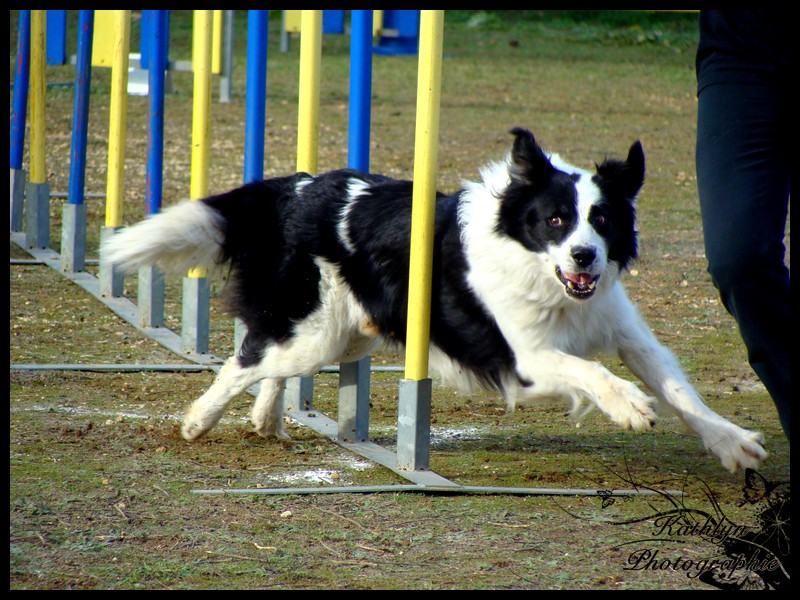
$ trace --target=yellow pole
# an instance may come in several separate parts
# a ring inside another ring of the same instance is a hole
[[[111,88],[109,138],[105,226],[110,227],[120,227],[122,220],[122,207],[124,176],[124,153],[126,140],[127,94],[130,36],[130,10],[116,10],[114,16],[114,44],[112,64],[112,83]]]
[[[416,119],[414,173],[409,281],[408,319],[406,341],[405,378],[409,380],[422,380],[428,377],[428,351],[430,336],[430,304],[437,165],[444,10],[423,10],[421,14]]]
[[[301,17],[300,74],[299,84],[297,170],[317,174],[319,118],[322,27],[322,10],[303,10]]]
[[[194,15],[193,38],[193,111],[190,197],[193,201],[205,198],[208,194],[208,168],[210,152],[210,120],[213,10],[195,10]],[[191,269],[188,277],[198,278],[206,276],[204,269]]]
[[[30,83],[31,134],[30,139],[30,183],[41,184],[46,182],[45,157],[45,145],[46,129],[45,124],[46,58],[45,50],[46,28],[45,10],[31,10],[31,17]]]

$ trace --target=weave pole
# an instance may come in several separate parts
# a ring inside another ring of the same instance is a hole
[[[318,160],[319,111],[320,105],[321,53],[322,37],[322,10],[303,10],[301,17],[300,67],[299,82],[297,152],[296,171],[317,174]],[[313,410],[313,376],[287,378],[284,394],[284,407],[291,410],[308,411]]]
[[[373,10],[352,10],[351,15],[351,30],[348,147],[348,168],[369,172],[369,152],[371,109],[372,65],[372,24]],[[370,356],[340,365],[337,438],[346,442],[364,442],[368,439],[370,383]]]
[[[148,19],[148,38],[143,41],[148,50],[148,112],[149,128],[146,173],[145,212],[148,217],[161,211],[163,190],[164,99],[166,82],[168,27],[168,12],[164,10],[143,10],[143,18]],[[162,327],[164,323],[164,274],[162,269],[155,265],[141,267],[138,273],[138,327]]]
[[[61,269],[68,272],[83,271],[85,266],[87,211],[84,201],[85,171],[89,113],[92,43],[94,24],[94,11],[90,10],[79,10],[78,33],[71,144],[68,201],[63,207],[63,214],[61,238]]]
[[[50,221],[49,216],[50,192],[46,178],[45,159],[45,147],[46,125],[45,118],[46,64],[45,44],[46,36],[46,26],[45,11],[35,9],[31,14],[30,71],[30,175],[30,181],[25,185],[26,209],[26,245],[27,249],[38,248],[46,248],[50,246],[49,231]]]
[[[429,469],[430,413],[432,382],[428,375],[428,363],[430,332],[430,310],[438,144],[444,11],[422,10],[421,15],[416,120],[408,305],[408,317],[406,341],[405,378],[400,380],[399,396],[397,446],[397,468],[411,470],[425,470]]]
[[[350,85],[349,89],[350,99],[349,103],[348,166],[368,173],[370,158],[369,151],[371,116],[372,58],[372,32],[373,10],[352,10],[351,15]]]
[[[149,20],[148,39],[143,40],[148,49],[148,114],[149,128],[146,176],[145,212],[147,216],[154,215],[161,210],[163,195],[163,156],[164,134],[164,110],[168,48],[168,10],[148,10],[144,16]]]
[[[23,211],[26,174],[23,168],[24,140],[26,120],[30,69],[31,21],[31,10],[26,10],[19,11],[17,52],[16,58],[10,129],[10,226],[11,232],[19,232],[23,230]]]
[[[264,171],[265,144],[267,64],[268,10],[248,10],[246,93],[244,145],[244,184],[263,179]]]
[[[299,84],[297,163],[297,171],[317,174],[320,95],[322,24],[322,10],[303,10],[301,17],[300,75]]]
[[[208,168],[210,152],[210,123],[213,11],[209,10],[196,10],[194,14],[193,49],[192,61],[194,73],[190,200],[197,201],[208,196]],[[204,269],[191,269],[183,281],[182,322],[182,342],[184,351],[200,354],[208,354],[209,338],[209,317],[210,285]]]
[[[114,37],[115,41],[112,59],[112,79],[110,105],[110,116],[105,224],[101,231],[101,241],[114,234],[121,226],[124,176],[124,154],[127,132],[126,122],[127,116],[127,90],[130,42],[130,11],[122,10],[114,10]],[[122,274],[110,263],[101,260],[98,276],[101,296],[114,298],[121,297],[123,293],[124,281]]]
[[[243,180],[245,184],[263,179],[264,173],[266,108],[268,21],[269,10],[248,10],[248,17],[245,120],[244,143],[244,167]],[[237,354],[247,334],[246,326],[237,316],[234,320],[234,350]]]

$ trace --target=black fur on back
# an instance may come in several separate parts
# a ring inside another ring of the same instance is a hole
[[[248,332],[241,354],[254,361],[258,360],[265,343],[270,341],[283,342],[291,335],[293,322],[302,319],[312,312],[318,304],[319,271],[303,244],[296,236],[286,235],[287,224],[290,232],[295,200],[294,190],[298,181],[308,175],[296,175],[251,183],[227,193],[208,198],[203,201],[223,215],[225,224],[223,252],[223,260],[230,262],[233,271],[228,299],[229,310],[244,322]]]
[[[388,339],[403,343],[406,337],[412,183],[345,169],[313,177],[304,173],[252,183],[204,201],[223,215],[226,225],[222,260],[230,261],[233,271],[229,305],[232,313],[242,319],[249,330],[239,357],[243,365],[256,363],[267,343],[282,343],[291,337],[294,325],[318,308],[320,273],[314,259],[320,257],[339,267],[340,273],[381,333]],[[486,385],[500,389],[502,378],[513,365],[513,355],[494,321],[466,283],[467,264],[463,254],[456,214],[459,195],[437,195],[435,226],[431,312],[431,342],[475,374]],[[349,248],[344,247],[336,229],[348,200],[348,188],[355,179],[367,183],[368,191],[351,205],[348,215]]]

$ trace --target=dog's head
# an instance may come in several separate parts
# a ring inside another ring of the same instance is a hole
[[[593,296],[603,276],[615,276],[637,256],[637,235],[635,229],[635,199],[644,181],[645,167],[643,149],[638,141],[632,145],[625,160],[607,159],[597,166],[594,174],[576,168],[563,162],[556,155],[548,156],[536,142],[532,133],[526,129],[516,128],[510,131],[515,137],[508,164],[510,183],[502,194],[498,225],[499,232],[514,238],[530,251],[545,255],[552,264],[554,277],[562,284],[568,297],[582,301]]]

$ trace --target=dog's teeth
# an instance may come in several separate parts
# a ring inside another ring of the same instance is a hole
[[[569,280],[567,282],[568,287],[572,290],[594,290],[596,286],[596,282],[592,282],[585,284],[579,284]]]

